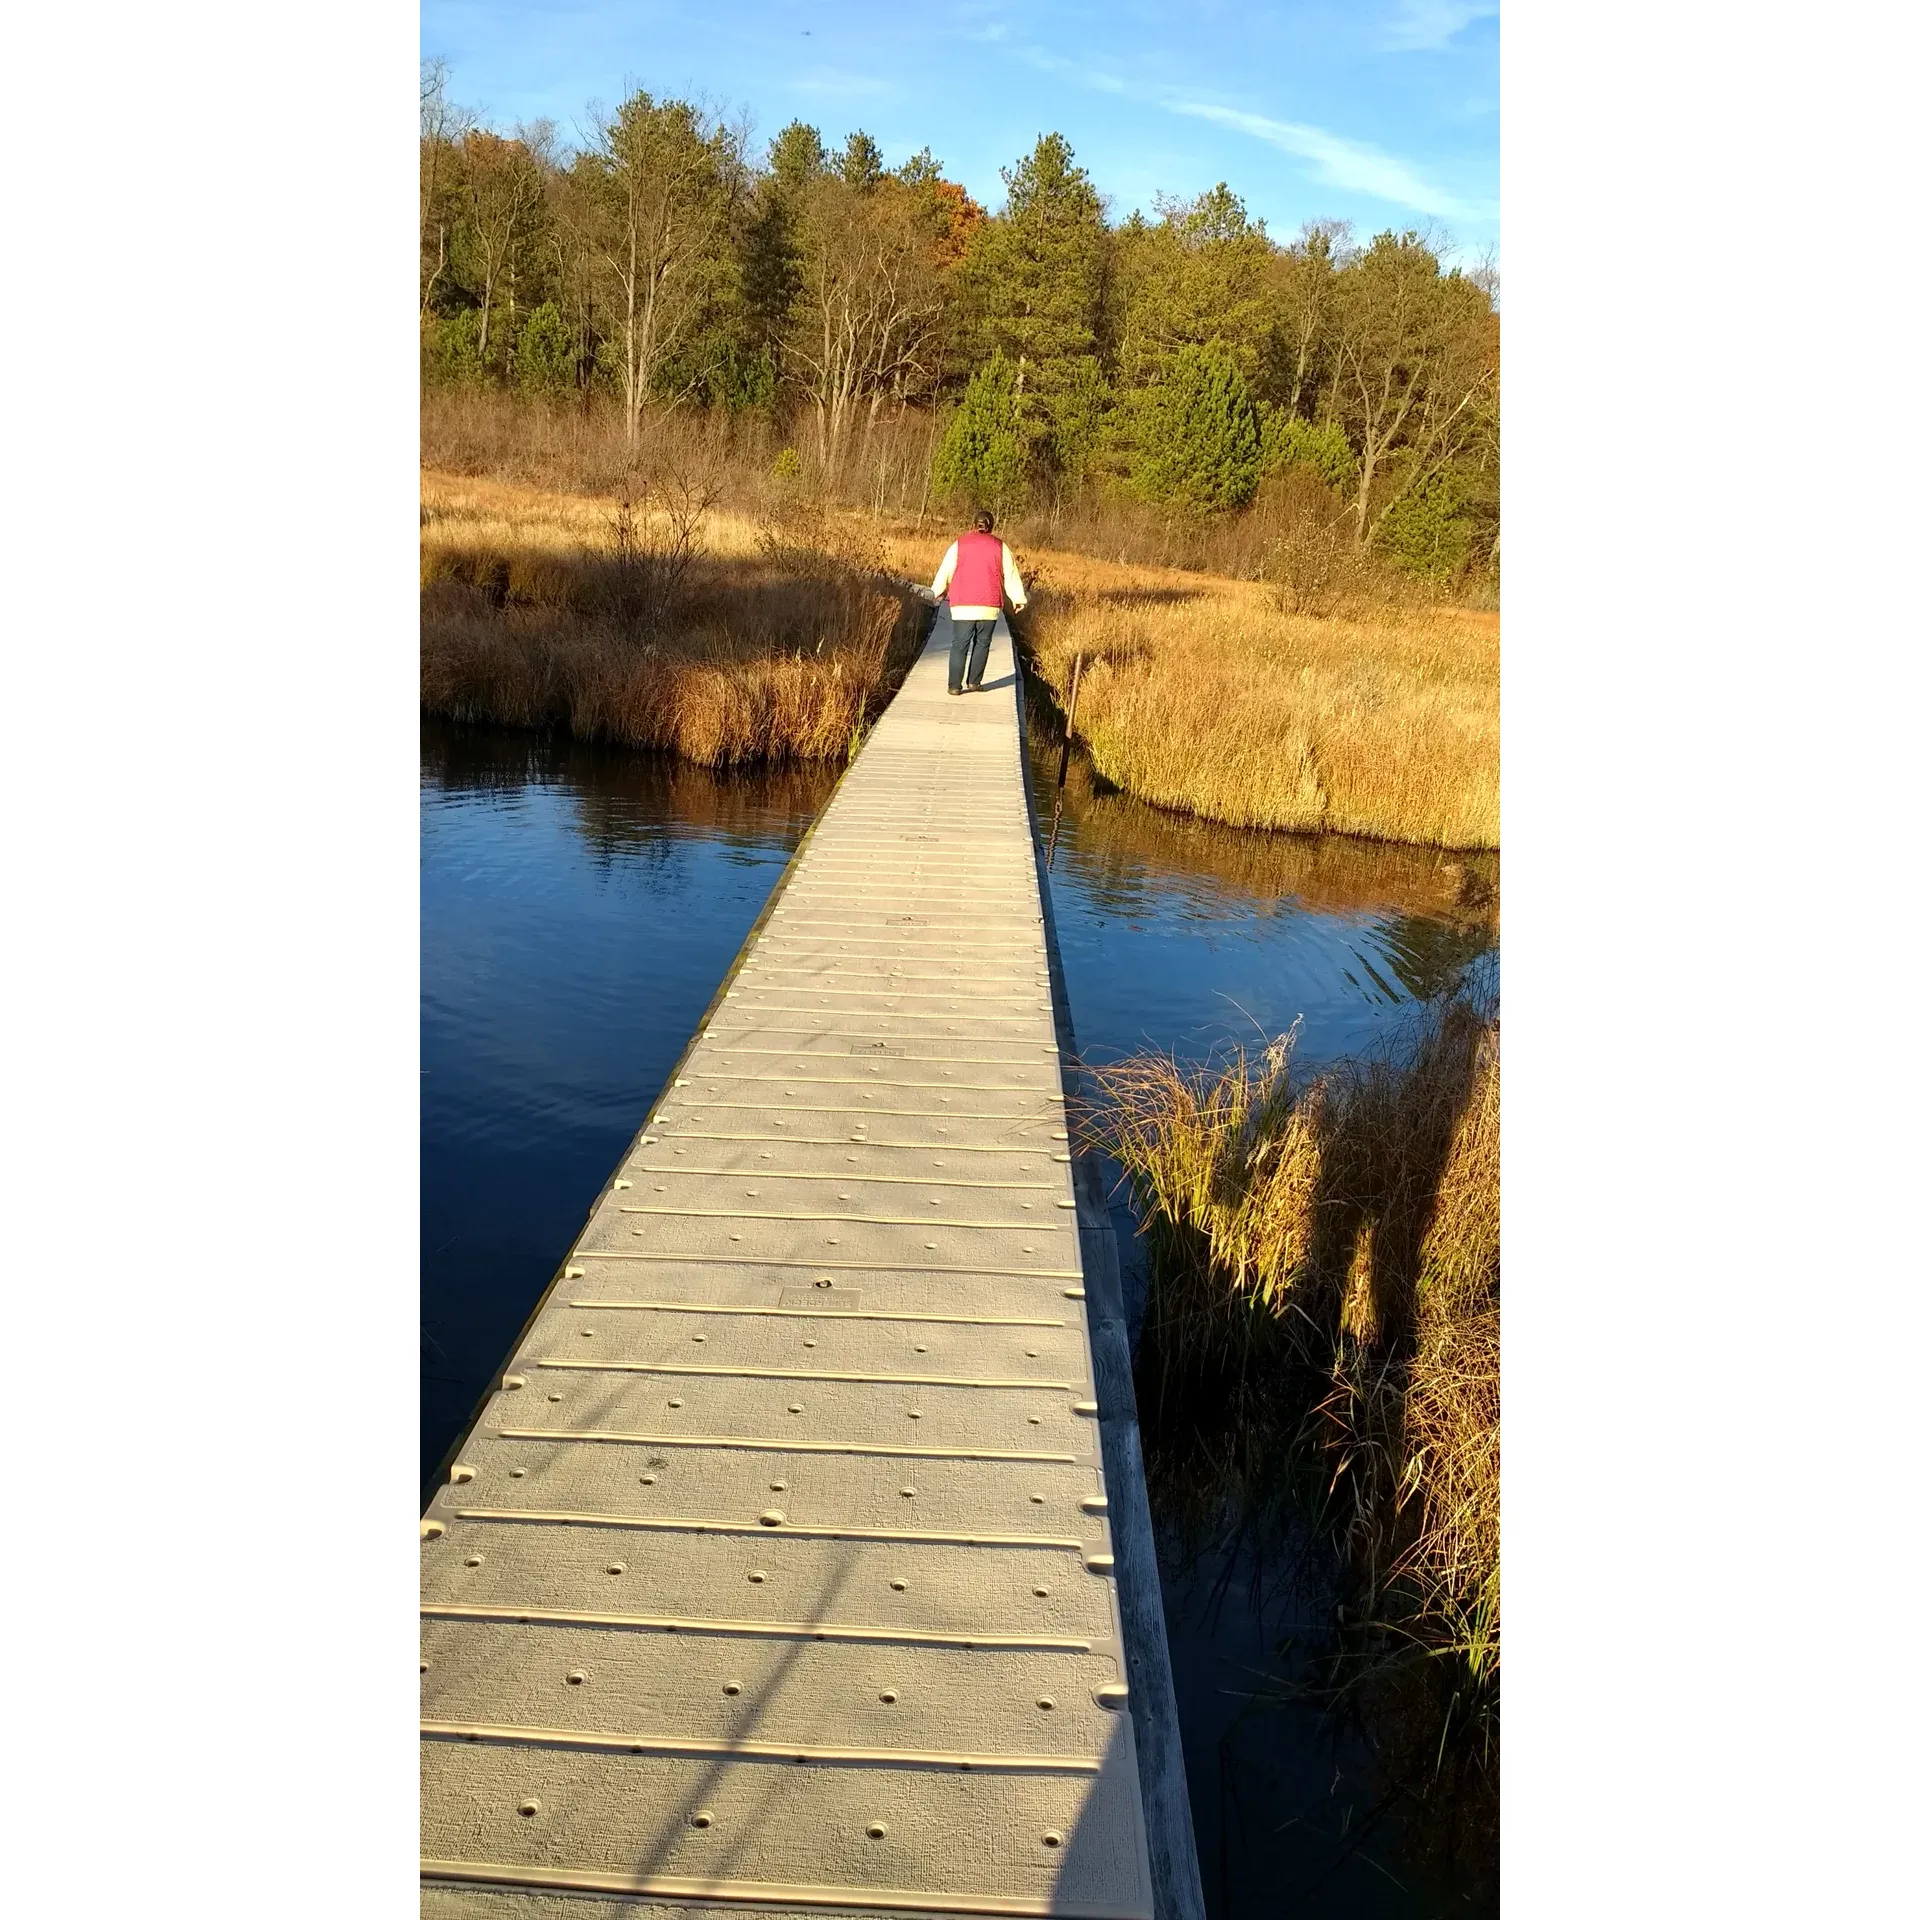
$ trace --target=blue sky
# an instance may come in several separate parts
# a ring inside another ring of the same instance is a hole
[[[634,84],[749,114],[758,145],[794,117],[816,124],[831,145],[857,126],[873,134],[891,164],[928,145],[953,177],[991,208],[1004,199],[999,173],[1047,131],[1063,132],[1118,216],[1151,205],[1156,190],[1190,196],[1223,179],[1284,239],[1311,217],[1349,218],[1361,238],[1386,228],[1438,227],[1468,261],[1498,244],[1498,0],[1295,0],[1271,7],[1195,0],[1185,6],[957,0],[930,8],[862,0],[422,0],[422,55],[449,61],[453,97],[501,126],[545,116],[571,140],[594,101],[610,107]]]

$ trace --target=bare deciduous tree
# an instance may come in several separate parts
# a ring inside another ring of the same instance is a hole
[[[422,65],[420,81],[420,310],[424,316],[449,262],[449,233],[453,216],[449,195],[459,144],[473,126],[472,116],[450,102],[447,94],[448,72],[445,61],[433,60]]]
[[[525,241],[543,206],[545,181],[537,147],[545,136],[537,129],[510,140],[483,130],[471,130],[460,143],[460,189],[463,235],[472,252],[474,281],[480,292],[479,354],[483,364],[487,361],[494,306],[501,282],[511,273],[517,246]]]
[[[814,410],[822,468],[832,474],[863,402],[870,422],[887,394],[903,400],[916,394],[928,379],[944,291],[935,256],[936,231],[929,219],[925,193],[890,179],[865,188],[829,175],[817,179],[808,191],[802,223],[801,286],[786,347],[786,365]]]
[[[653,396],[663,361],[686,339],[728,265],[729,232],[745,183],[741,135],[688,101],[656,101],[637,90],[598,128],[595,140],[576,165],[585,193],[587,236],[610,284],[609,320],[616,340],[628,436],[637,441],[642,414]]]
[[[1286,410],[1289,416],[1301,415],[1310,370],[1325,348],[1332,315],[1336,274],[1350,244],[1351,224],[1344,221],[1317,221],[1306,226],[1297,245],[1290,250],[1293,266],[1284,282],[1287,336],[1292,349],[1290,379]]]
[[[1418,234],[1380,234],[1337,280],[1336,325],[1342,375],[1341,408],[1358,462],[1354,538],[1356,548],[1365,546],[1385,509],[1414,488],[1458,446],[1478,421],[1477,408],[1497,384],[1497,328],[1487,296],[1461,274],[1442,274],[1434,247]],[[1375,493],[1390,465],[1393,477],[1392,494],[1382,503]]]

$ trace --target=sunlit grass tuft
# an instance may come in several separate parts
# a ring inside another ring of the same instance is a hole
[[[1103,1098],[1093,1117],[1103,1144],[1127,1173],[1154,1245],[1148,1341],[1162,1378],[1233,1419],[1260,1422],[1306,1448],[1322,1521],[1339,1542],[1360,1610],[1393,1642],[1450,1661],[1483,1731],[1491,1738],[1499,1662],[1499,1044],[1498,1023],[1457,1002],[1432,1020],[1406,1057],[1345,1063],[1307,1078],[1294,1074],[1286,1043],[1198,1070],[1149,1054],[1098,1072]]]
[[[842,758],[881,708],[919,639],[920,609],[884,584],[885,552],[856,528],[820,527],[808,537],[688,505],[627,504],[424,474],[422,518],[421,697],[423,710],[461,720],[566,729],[578,737],[674,751],[705,765]]]

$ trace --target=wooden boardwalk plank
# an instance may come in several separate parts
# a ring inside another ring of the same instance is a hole
[[[423,1906],[433,1916],[793,1913],[1044,1914],[1146,1920],[1156,1908],[1128,1684],[1049,957],[1005,627],[983,693],[947,697],[944,619],[806,842],[723,995],[590,1218],[423,1520]]]

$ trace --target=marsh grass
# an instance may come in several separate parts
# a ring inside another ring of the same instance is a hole
[[[1076,654],[1084,659],[1074,733],[1103,780],[1165,809],[1240,827],[1340,833],[1462,850],[1499,845],[1499,633],[1497,616],[1436,605],[1325,617],[1287,611],[1270,587],[1212,578],[1177,589],[1115,586],[1049,590],[1029,614],[1024,631],[1038,670],[1053,689],[1066,688]]]
[[[1152,1288],[1141,1358],[1143,1405],[1178,1444],[1160,1449],[1173,1518],[1201,1525],[1208,1499],[1258,1504],[1283,1488],[1340,1556],[1342,1636],[1331,1657],[1334,1693],[1399,1698],[1396,1725],[1420,1702],[1428,1739],[1492,1780],[1497,1761],[1500,1630],[1499,1453],[1499,1024],[1458,1000],[1433,1015],[1407,1052],[1298,1076],[1286,1042],[1194,1071],[1165,1056],[1140,1056],[1100,1071],[1091,1124],[1130,1182],[1151,1248]]]
[[[1092,886],[1127,890],[1143,868],[1177,886],[1185,875],[1204,876],[1206,885],[1248,912],[1269,911],[1275,902],[1292,901],[1314,912],[1373,913],[1389,898],[1399,913],[1493,942],[1500,919],[1500,859],[1496,850],[1467,851],[1364,841],[1349,836],[1249,832],[1153,807],[1104,783],[1081,752],[1069,758],[1066,798],[1083,825],[1076,857]],[[1029,746],[1044,815],[1051,807],[1064,717],[1036,686],[1028,704]]]
[[[1428,598],[1339,595],[1312,612],[1275,582],[1196,573],[1019,544],[1014,547],[1034,598],[1014,630],[1056,713],[1065,708],[1075,657],[1083,660],[1073,736],[1101,781],[1165,810],[1231,826],[1346,835],[1465,851],[1499,846],[1499,615]],[[947,539],[897,532],[893,544],[919,578],[929,579]]]
[[[867,667],[877,609],[818,608],[811,589],[781,600],[776,562],[755,529],[784,521],[787,553],[860,548],[873,568],[927,581],[956,528],[924,484],[930,426],[920,418],[876,419],[831,482],[802,459],[789,480],[775,471],[786,436],[762,415],[660,414],[637,447],[620,432],[617,412],[435,391],[422,400],[423,560],[460,538],[486,543],[492,576],[452,568],[441,577],[481,588],[462,600],[423,576],[423,621],[434,662],[422,692],[434,710],[600,728],[608,738],[741,757],[840,751],[872,719],[886,670]],[[1137,502],[1112,500],[1026,516],[1006,528],[1035,598],[1015,630],[1038,677],[1062,707],[1076,655],[1086,660],[1074,734],[1102,780],[1165,810],[1235,826],[1350,835],[1464,851],[1499,846],[1499,619],[1355,552],[1321,491],[1296,477],[1266,488],[1246,515],[1194,526]],[[590,575],[636,485],[651,499],[632,529],[645,546],[664,524],[659,475],[696,487],[708,503],[679,618],[642,635]],[[500,629],[475,625],[480,607],[511,616]],[[655,650],[644,673],[628,656],[635,641]],[[687,668],[675,692],[663,680],[669,658]]]
[[[421,699],[423,710],[460,720],[568,730],[578,737],[674,751],[703,765],[844,758],[892,691],[919,641],[923,618],[919,605],[887,584],[885,548],[857,523],[798,524],[775,513],[757,522],[716,512],[714,487],[697,473],[672,472],[610,498],[560,495],[505,483],[422,476]]]

